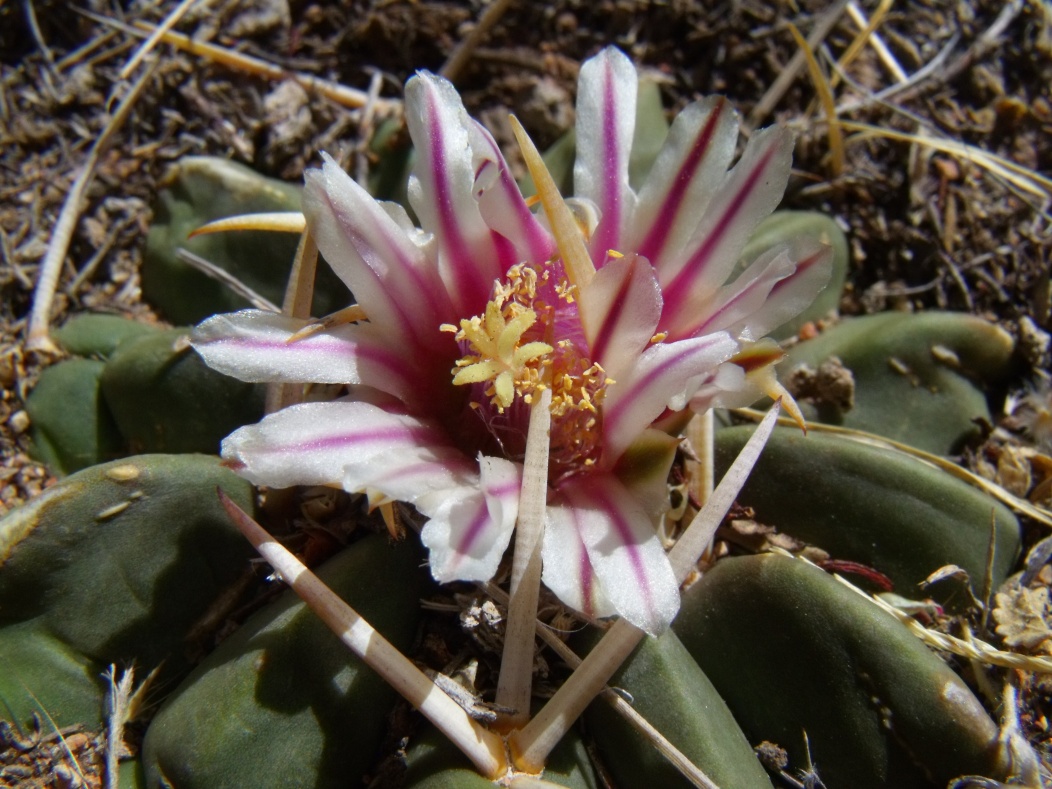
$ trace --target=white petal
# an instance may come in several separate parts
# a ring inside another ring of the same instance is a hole
[[[441,284],[435,263],[428,258],[407,229],[385,206],[378,203],[354,181],[326,154],[323,169],[306,171],[303,204],[308,224],[322,254],[353,292],[359,303],[366,306],[371,322],[402,342],[409,340],[430,348],[439,340],[438,326],[457,317]]]
[[[483,219],[474,195],[475,174],[469,133],[472,123],[455,88],[445,79],[423,71],[407,82],[405,111],[407,123],[418,157],[409,185],[409,199],[424,229],[434,234],[438,252],[439,273],[460,318],[481,314],[489,298],[493,285],[516,260],[512,244],[493,232]]]
[[[262,310],[246,310],[213,316],[196,327],[191,337],[193,347],[212,368],[241,380],[253,382],[328,383],[369,384],[403,399],[411,396],[419,386],[419,380],[413,376],[414,365],[372,326],[366,324],[336,327],[289,342],[289,338],[306,325],[305,321]]]
[[[638,78],[635,68],[628,57],[614,47],[608,47],[581,66],[578,87],[576,133],[577,153],[574,169],[575,193],[592,201],[602,214],[590,242],[592,257],[602,267],[607,250],[623,251],[623,244],[627,239],[628,225],[635,207],[635,192],[630,188],[628,167],[635,125]]]
[[[696,300],[714,292],[724,283],[756,225],[774,210],[783,195],[791,166],[793,139],[788,130],[775,127],[756,133],[750,141],[742,157],[712,199],[709,207],[683,252],[674,258],[663,260],[659,272],[664,298],[664,307],[661,328],[670,332],[671,339],[679,339],[690,334],[687,327],[696,319],[691,310]]]
[[[559,485],[559,497],[574,511],[573,522],[605,596],[621,616],[652,635],[658,635],[666,629],[678,611],[680,602],[679,588],[667,556],[662,547],[649,514],[612,474],[581,475]]]
[[[738,129],[737,116],[724,97],[711,97],[690,104],[676,116],[666,140],[641,190],[633,222],[633,242],[629,247],[649,259],[659,271],[664,261],[680,254],[710,205],[710,201],[724,180],[734,152]]]
[[[616,380],[648,344],[655,332],[661,313],[662,298],[657,278],[652,267],[645,259],[635,255],[609,261],[579,292],[580,312],[590,349],[590,357],[601,365],[608,375]]]
[[[342,400],[332,402],[299,404],[266,416],[260,423],[240,428],[223,441],[221,453],[225,460],[242,475],[254,483],[280,488],[297,485],[340,484],[344,479],[344,466],[401,450],[413,461],[412,452],[421,447],[430,448],[438,455],[447,451],[451,444],[444,432],[436,426],[404,414],[392,413],[369,403]]]
[[[479,457],[479,480],[474,484],[426,494],[416,501],[417,509],[430,518],[421,532],[422,543],[429,549],[432,575],[440,584],[457,580],[474,581],[488,581],[493,577],[510,541],[518,511],[518,497],[521,484],[521,466],[501,458]]]
[[[604,436],[603,465],[609,469],[633,440],[667,409],[681,410],[716,367],[731,357],[738,349],[738,344],[725,333],[716,333],[678,342],[651,345],[640,355],[631,369],[606,390],[602,427]]]
[[[550,504],[547,509],[542,546],[542,581],[563,603],[591,618],[601,618],[615,615],[617,611],[603,593],[579,532],[578,519],[584,517],[584,513],[579,513],[572,507],[562,504]]]
[[[469,130],[475,176],[474,190],[481,214],[489,227],[507,238],[515,247],[517,260],[539,263],[548,259],[556,252],[555,240],[529,208],[521,193],[499,148],[488,131],[477,121],[472,120]]]

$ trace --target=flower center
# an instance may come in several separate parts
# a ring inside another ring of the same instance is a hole
[[[454,385],[478,385],[471,406],[482,418],[510,457],[518,456],[521,448],[508,445],[507,435],[518,433],[518,422],[527,417],[527,409],[512,408],[517,398],[530,405],[534,394],[544,388],[552,389],[550,465],[552,480],[595,463],[599,453],[599,408],[608,385],[612,384],[601,367],[590,360],[575,301],[575,288],[564,281],[553,285],[553,271],[549,264],[539,271],[526,263],[510,268],[506,280],[495,284],[494,293],[483,314],[459,321],[461,326],[443,325],[441,330],[455,333],[455,339],[467,353],[457,361],[452,371]]]

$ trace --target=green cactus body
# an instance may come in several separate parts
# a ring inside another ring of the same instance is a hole
[[[113,417],[100,392],[100,382],[105,366],[104,362],[93,359],[69,359],[45,369],[25,405],[31,421],[31,454],[58,475],[70,474],[92,465],[114,459],[123,454],[124,443]]]
[[[84,357],[108,359],[122,342],[158,331],[159,327],[116,315],[88,313],[73,316],[59,329],[54,332],[53,338],[62,349],[71,354]]]
[[[0,717],[19,724],[43,709],[59,727],[81,723],[94,728],[103,722],[103,670],[110,664],[136,666],[141,676],[163,663],[165,680],[170,681],[189,668],[190,633],[216,599],[245,571],[251,549],[225,516],[214,492],[219,485],[242,507],[252,510],[252,487],[210,457],[152,455],[92,467],[67,478],[0,521],[0,685]]]
[[[796,428],[776,428],[738,500],[755,510],[758,520],[830,552],[832,558],[861,562],[889,576],[901,596],[917,596],[918,584],[943,565],[955,564],[968,571],[975,591],[980,594],[985,573],[993,518],[995,550],[992,576],[995,588],[1004,580],[1020,552],[1021,528],[1012,512],[977,489],[915,458],[841,437],[813,432],[805,436]],[[716,473],[722,475],[751,434],[751,427],[733,427],[716,432]]]
[[[176,690],[152,722],[143,747],[148,787],[170,786],[185,789],[343,787],[353,783],[374,763],[385,726],[385,718],[395,699],[394,691],[352,654],[314,613],[289,590],[276,601],[257,613],[210,655]],[[409,541],[392,546],[386,538],[374,536],[361,540],[325,564],[317,574],[398,648],[405,651],[415,633],[423,578],[418,548]]]
[[[633,708],[639,713],[722,789],[757,789],[771,786],[767,775],[724,701],[675,634],[671,630],[658,638],[646,638],[609,682],[610,686],[623,689],[631,696]],[[664,757],[603,700],[598,699],[589,707],[586,718],[598,751],[616,784],[625,787],[652,785],[664,787],[686,787],[691,786]]]
[[[1003,781],[1007,769],[996,726],[962,680],[896,620],[816,568],[798,560],[769,554],[722,560],[686,593],[674,630],[719,691],[752,742],[771,741],[787,749],[796,769],[809,764],[804,745],[804,732],[810,740],[810,755],[828,789],[908,789],[943,785],[962,774],[988,775]]]
[[[101,378],[102,392],[117,425],[134,452],[198,452],[217,453],[222,439],[238,427],[259,420],[263,414],[264,389],[262,385],[242,382],[212,370],[184,341],[188,330],[171,329],[122,343],[107,364]]]
[[[854,408],[843,412],[831,406],[815,409],[805,406],[809,418],[882,435],[937,454],[949,454],[980,435],[975,420],[991,420],[983,388],[1002,383],[1010,372],[1014,342],[1010,336],[997,326],[974,316],[952,313],[927,312],[920,314],[891,313],[847,319],[814,339],[795,346],[779,367],[782,378],[801,363],[814,368],[833,355],[838,357],[855,378]]]

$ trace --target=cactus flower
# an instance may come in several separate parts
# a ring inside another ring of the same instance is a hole
[[[437,581],[489,580],[496,572],[516,523],[529,410],[542,388],[552,392],[547,504],[542,547],[543,581],[565,604],[592,617],[619,615],[652,634],[665,630],[679,608],[679,589],[653,525],[667,504],[666,481],[678,440],[653,425],[671,411],[747,403],[771,380],[765,334],[808,305],[829,276],[829,248],[804,240],[770,250],[727,283],[751,231],[779,202],[788,178],[793,143],[789,131],[774,127],[755,134],[732,169],[738,119],[722,97],[696,101],[679,114],[652,169],[637,193],[629,184],[628,164],[636,113],[637,73],[626,55],[610,47],[582,65],[579,84],[574,199],[542,194],[545,212],[530,210],[490,133],[469,116],[451,83],[422,72],[405,85],[405,114],[418,157],[407,194],[421,226],[417,228],[400,205],[375,201],[330,159],[307,175],[302,209],[318,247],[359,300],[358,322],[314,324],[257,309],[212,317],[195,329],[194,346],[210,365],[242,380],[347,384],[349,394],[339,400],[292,405],[234,433],[223,442],[222,456],[248,480],[273,487],[328,484],[412,504],[427,520],[421,533]],[[553,207],[573,222],[552,220]]]

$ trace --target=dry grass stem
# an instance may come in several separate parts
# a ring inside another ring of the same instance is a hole
[[[40,266],[29,319],[26,343],[26,350],[54,353],[58,350],[50,338],[50,313],[62,268],[79,218],[82,202],[93,179],[102,153],[106,150],[116,133],[123,125],[156,69],[157,62],[146,70],[126,92],[101,133],[94,142],[64,201],[45,254]]]
[[[120,79],[127,79],[167,32],[179,22],[197,0],[182,0],[166,17],[162,23],[154,29],[154,31],[139,48],[122,69],[119,75]]]
[[[837,61],[838,71],[846,70],[866,46],[875,42],[875,32],[893,4],[894,0],[881,0],[876,10],[870,20],[864,24],[860,32],[852,41]],[[899,82],[905,81],[906,76],[897,62],[892,59],[893,68],[891,70]],[[847,13],[857,20],[853,11],[862,14],[854,2],[848,2]],[[830,87],[835,89],[840,79],[838,73],[834,73],[830,81]],[[880,49],[874,45],[875,50],[879,53]],[[883,51],[890,56],[885,46]]]
[[[292,79],[309,92],[315,93],[351,109],[360,109],[370,102],[370,97],[366,92],[299,72],[293,72],[263,60],[212,44],[196,41],[189,37],[173,31],[168,31],[161,34],[163,41],[185,52],[202,57],[215,63],[229,67],[273,81]],[[376,112],[387,115],[401,114],[402,106],[399,100],[376,98],[372,103]],[[156,30],[154,26],[139,22],[135,26],[146,33],[152,33]]]
[[[846,11],[861,30],[870,30],[868,41],[898,84],[909,82],[909,76],[898,62],[876,30],[877,26],[882,19],[878,19],[876,23],[871,24],[861,9],[854,0],[849,1]],[[891,8],[892,2],[887,2],[887,7],[881,15],[886,14],[886,10]],[[884,9],[884,2],[879,8]]]
[[[232,291],[249,302],[254,308],[274,312],[280,312],[280,308],[268,299],[257,292],[224,269],[208,260],[180,246],[176,251],[176,257],[182,262],[200,271],[216,281],[220,282]]]
[[[475,26],[468,34],[456,47],[440,70],[440,74],[455,83],[480,43],[505,12],[511,4],[512,0],[494,0],[485,9]]]
[[[756,129],[774,109],[792,84],[805,64],[806,52],[818,47],[840,19],[849,0],[839,0],[820,16],[807,39],[807,47],[800,47],[754,107],[745,124],[750,128]]]
[[[832,172],[835,178],[843,172],[845,165],[845,156],[842,132],[836,113],[836,107],[831,84],[824,74],[808,43],[797,28],[791,22],[788,26],[803,54],[813,83],[826,116],[830,151]]]

